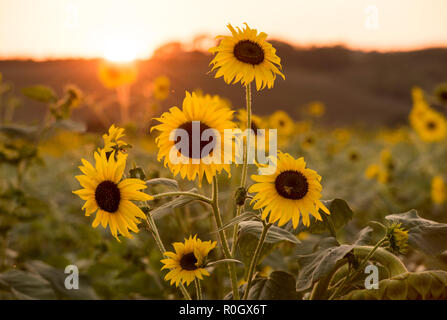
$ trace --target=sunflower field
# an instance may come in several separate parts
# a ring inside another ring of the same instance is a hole
[[[256,106],[257,96],[262,92],[274,91],[277,82],[287,82],[287,71],[267,35],[245,25],[238,27],[228,26],[228,34],[218,37],[216,46],[209,48],[209,81],[223,81],[233,90],[244,92],[245,100],[235,101],[199,90],[185,91],[183,98],[174,106],[165,104],[172,86],[170,77],[161,74],[148,86],[150,106],[143,117],[135,117],[131,110],[132,86],[138,76],[138,66],[104,61],[99,66],[98,79],[119,104],[119,122],[105,123],[103,132],[87,130],[85,124],[72,118],[73,112],[82,106],[94,109],[89,93],[69,84],[61,95],[48,86],[38,85],[22,88],[19,98],[11,89],[12,85],[6,78],[0,80],[0,299],[172,299],[283,300],[420,300],[447,299],[447,85],[441,83],[435,88],[414,87],[407,93],[414,103],[408,106],[408,122],[398,127],[369,130],[354,126],[331,128],[321,124],[328,105],[321,101],[312,101],[299,109],[300,118],[296,119],[281,109],[272,107],[269,115],[259,115]],[[44,119],[36,124],[13,121],[21,99],[41,103],[47,109]],[[151,126],[140,127],[149,117]],[[236,132],[227,140],[227,130]]]

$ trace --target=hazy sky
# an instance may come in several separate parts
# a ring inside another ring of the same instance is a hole
[[[433,46],[447,46],[447,0],[256,0],[225,0],[221,1],[209,0],[11,0],[0,0],[0,57],[16,56],[37,58],[74,56],[89,57],[102,57],[108,51],[118,50],[133,52],[140,58],[148,57],[154,48],[167,41],[175,40],[190,41],[198,32],[214,35],[227,33],[226,24],[240,25],[244,22],[269,34],[269,38],[279,38],[303,45],[343,43],[354,48],[393,50]]]

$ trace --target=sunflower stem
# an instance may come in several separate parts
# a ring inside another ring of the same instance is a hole
[[[195,286],[196,290],[197,300],[202,300],[202,293],[200,281],[199,279],[195,278]]]
[[[243,149],[243,161],[241,181],[240,187],[244,189],[246,185],[248,166],[248,150],[249,150],[251,134],[248,134],[246,144],[244,142]],[[252,97],[251,99],[251,85],[250,83],[245,87],[246,91],[246,111],[247,117],[246,128],[251,130]],[[232,248],[231,252],[234,257],[236,249],[237,238],[238,228],[238,224],[235,224],[233,228],[233,235]],[[237,206],[236,217],[240,215],[245,205]]]
[[[146,220],[148,224],[149,230],[154,238],[155,241],[163,257],[166,257],[165,253],[166,251],[165,247],[161,239],[158,229],[152,216],[149,212],[146,216]],[[182,283],[181,283],[179,287],[183,295],[186,300],[192,300],[191,296],[190,295]]]
[[[253,275],[255,269],[258,263],[258,262],[262,249],[268,231],[272,225],[270,222],[269,224],[265,224],[258,243],[249,267],[247,279],[247,284],[245,292],[243,298],[243,300],[247,300],[251,287]]]
[[[343,281],[340,286],[337,287],[335,291],[329,298],[329,300],[331,300],[337,297],[338,293],[342,291],[344,288],[346,284],[350,279],[353,280],[358,276],[363,269],[367,262],[373,255],[380,246],[387,241],[387,237],[385,236],[382,240],[378,241],[374,247],[372,249],[366,256],[362,261],[359,266],[352,274],[352,276],[349,271],[348,273]]]
[[[212,199],[211,199],[207,197],[196,193],[188,192],[184,192],[180,191],[178,192],[169,192],[153,195],[153,200],[160,199],[164,197],[182,196],[186,196],[194,198],[200,201],[204,202],[208,204],[212,204]]]
[[[218,185],[217,176],[214,176],[213,179],[212,191],[213,195],[212,200],[212,209],[214,216],[217,228],[220,229],[223,226],[219,207],[218,202]],[[232,285],[233,299],[235,300],[239,300],[239,294],[237,280],[237,276],[235,266],[233,262],[228,262],[228,267]],[[224,229],[219,232],[219,237],[225,259],[231,259],[232,257],[227,241]]]

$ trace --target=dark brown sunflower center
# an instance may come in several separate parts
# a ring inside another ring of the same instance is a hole
[[[96,202],[100,209],[110,213],[114,213],[118,210],[121,198],[120,191],[118,187],[114,182],[110,181],[103,181],[96,187],[95,194],[95,198]]]
[[[309,185],[306,177],[300,172],[292,170],[288,170],[283,172],[279,174],[275,181],[275,187],[279,195],[285,198],[290,199],[297,200],[301,199],[306,196],[309,190]]]
[[[432,121],[428,121],[426,125],[429,130],[433,130],[436,129],[437,124],[435,123],[437,122]]]
[[[285,125],[285,121],[281,120],[278,122],[279,126],[283,127]]]
[[[358,154],[356,153],[352,153],[350,154],[350,158],[353,162],[354,161],[358,160]]]
[[[198,269],[199,268],[195,265],[198,261],[194,254],[194,253],[191,252],[183,256],[182,257],[180,260],[180,264],[181,268],[185,270],[190,271]]]
[[[443,101],[447,101],[447,90],[443,91],[440,93],[440,96]]]
[[[202,142],[202,134],[207,130],[211,128],[202,122],[195,121],[193,122],[188,122],[181,125],[178,129],[182,129],[186,131],[188,135],[188,140],[180,142],[180,150],[179,150],[182,155],[191,159],[201,159],[204,148],[207,146],[207,150],[211,151],[215,146],[217,138],[213,132],[208,138],[203,138]],[[179,135],[175,143],[179,143],[184,136]],[[203,157],[209,156],[210,152],[204,152]]]
[[[264,51],[260,45],[256,43],[249,40],[243,40],[238,42],[235,46],[233,51],[234,55],[239,61],[250,64],[255,65],[261,64],[264,60]]]

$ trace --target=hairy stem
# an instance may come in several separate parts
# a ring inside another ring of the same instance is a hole
[[[200,281],[199,279],[195,278],[195,286],[196,290],[197,300],[202,300],[202,293]]]
[[[252,282],[253,274],[258,262],[262,249],[268,231],[272,225],[271,223],[264,225],[264,227],[260,238],[254,253],[252,260],[251,260],[248,272],[247,283],[246,289],[243,298],[245,301],[248,297]]]
[[[217,176],[213,176],[213,186],[212,209],[214,216],[217,228],[218,230],[223,226],[220,211],[218,204],[218,185]],[[233,299],[235,300],[239,300],[239,294],[237,282],[237,276],[235,266],[233,262],[227,262],[232,285]],[[225,259],[231,259],[232,257],[227,241],[226,236],[224,230],[220,230],[219,233],[219,238],[222,248]]]
[[[248,134],[246,143],[244,143],[243,152],[244,152],[243,156],[243,160],[242,173],[240,187],[246,188],[247,173],[248,167],[248,152],[250,144],[249,145],[251,136],[252,135]],[[246,88],[246,112],[247,116],[246,123],[246,128],[251,129],[251,112],[252,107],[251,90],[251,84],[247,84]],[[235,224],[233,228],[233,234],[232,249],[231,251],[233,256],[235,253],[237,240],[238,224]],[[240,205],[242,206],[238,206],[236,213],[236,217],[240,215],[245,205]]]

